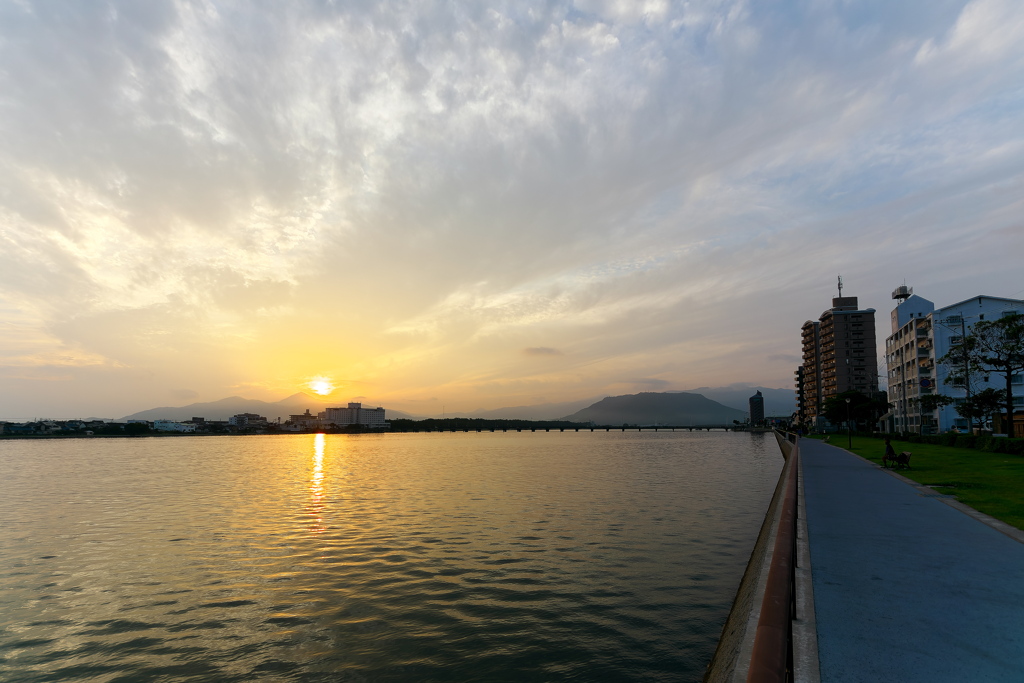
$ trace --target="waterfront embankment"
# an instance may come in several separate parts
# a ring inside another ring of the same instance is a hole
[[[805,526],[799,513],[801,503],[799,446],[796,438],[776,432],[777,441],[786,460],[714,656],[704,676],[705,683],[736,683],[748,680],[785,680],[793,665],[794,658],[813,666],[817,661],[813,648],[813,632],[809,639],[801,636],[813,622],[813,601],[806,593],[810,580],[799,580],[806,565]]]

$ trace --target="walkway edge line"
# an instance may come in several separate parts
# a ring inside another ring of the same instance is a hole
[[[820,683],[820,669],[811,564],[804,483],[803,462],[802,457],[799,463],[798,480],[797,558],[795,573],[795,601],[796,613],[792,626],[793,648],[793,683]]]

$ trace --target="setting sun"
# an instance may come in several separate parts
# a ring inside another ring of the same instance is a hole
[[[309,382],[308,387],[314,392],[320,395],[328,395],[336,388],[330,380],[323,378],[315,378]]]

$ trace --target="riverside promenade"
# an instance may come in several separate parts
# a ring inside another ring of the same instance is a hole
[[[842,449],[814,439],[800,439],[800,443],[820,675],[821,682],[1014,682],[1024,681],[1024,545],[1021,532],[1003,533],[947,503],[950,499],[896,477],[873,464]]]

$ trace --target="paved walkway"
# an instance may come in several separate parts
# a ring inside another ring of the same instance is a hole
[[[823,683],[848,682],[1024,682],[1024,544],[943,503],[936,494],[921,491],[849,452],[813,439],[801,439],[801,446],[821,676]]]

